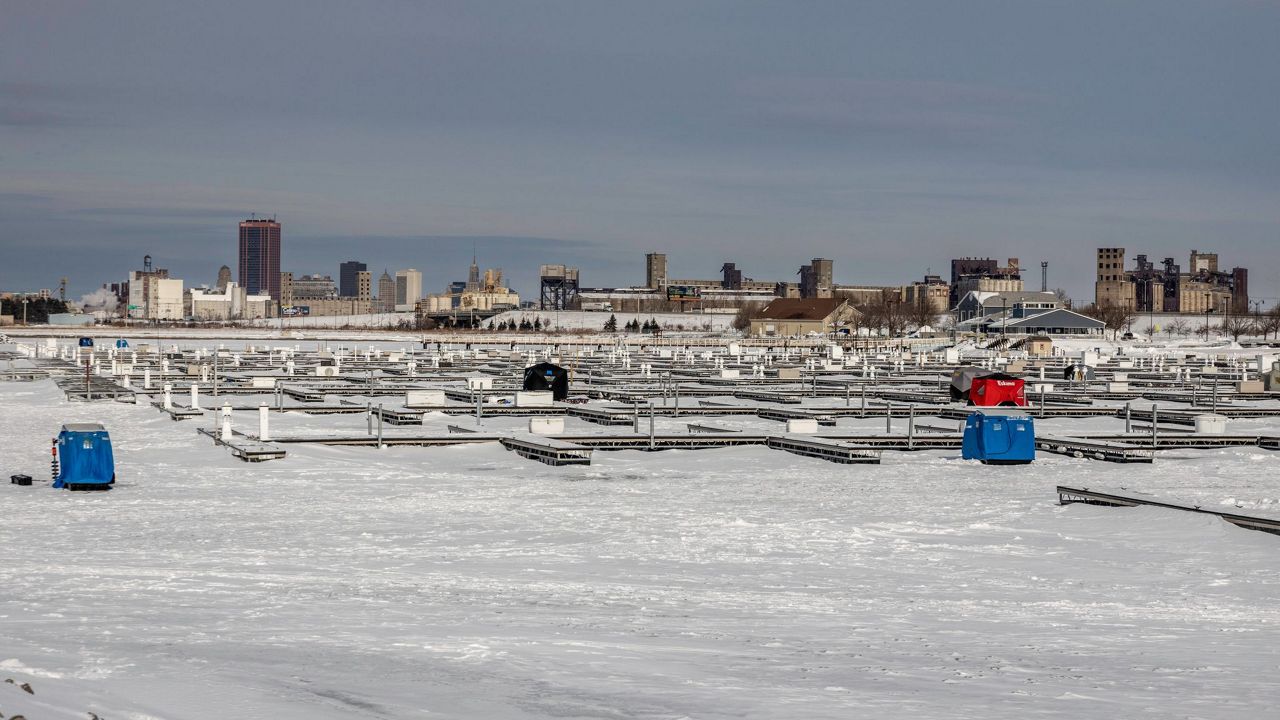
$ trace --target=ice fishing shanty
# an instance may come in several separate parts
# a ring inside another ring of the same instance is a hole
[[[961,367],[953,371],[950,386],[950,395],[952,400],[962,401],[969,405],[994,407],[999,406],[1025,406],[1025,382],[1021,379],[1001,372],[971,367]]]
[[[64,424],[58,436],[54,441],[53,452],[54,488],[64,488],[72,490],[108,490],[115,481],[114,458],[109,434],[102,425],[94,423]]]
[[[568,397],[569,389],[569,371],[560,366],[549,362],[543,362],[524,368],[523,391],[552,391],[554,401],[564,400]]]

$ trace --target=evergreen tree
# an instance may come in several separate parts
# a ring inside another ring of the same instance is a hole
[[[611,314],[609,318],[604,325],[603,329],[607,332],[617,332],[617,322],[616,315]]]

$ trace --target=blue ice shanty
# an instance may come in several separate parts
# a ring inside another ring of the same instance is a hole
[[[986,464],[1029,464],[1035,460],[1035,437],[1033,420],[1029,416],[979,413],[972,413],[967,417],[962,442],[962,457],[967,460],[976,459]]]
[[[114,460],[109,434],[102,425],[94,423],[64,424],[55,444],[57,464],[57,474],[53,484],[53,488],[65,488],[73,490],[108,490],[115,481]]]

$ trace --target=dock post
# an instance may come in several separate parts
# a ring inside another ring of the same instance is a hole
[[[192,383],[190,387],[190,391],[191,409],[195,410],[199,410],[199,395],[198,384]]]
[[[1151,441],[1153,450],[1157,449],[1158,441],[1158,432],[1157,428],[1158,414],[1158,410],[1157,405],[1153,403],[1151,411]]]
[[[680,406],[679,383],[673,383],[674,397],[674,413],[675,417],[679,417],[680,413]]]
[[[164,410],[170,410],[172,407],[172,385],[167,383],[163,387],[163,395],[162,406]]]
[[[476,424],[481,426],[482,422],[483,406],[484,398],[482,389],[477,388],[475,392],[477,400],[476,409]]]
[[[143,386],[144,390],[148,390],[152,389],[151,382],[151,374],[150,367],[145,367],[143,373]]]
[[[913,404],[909,406],[909,419],[907,435],[908,437],[908,450],[914,450],[914,423],[915,405]]]
[[[845,393],[846,407],[849,407],[851,405],[850,390],[850,385],[847,383],[845,383]]]
[[[1125,411],[1125,434],[1132,434],[1131,407],[1131,402],[1126,402]]]
[[[886,401],[886,417],[885,415],[886,423],[886,435],[891,434],[892,409],[892,405]]]
[[[860,417],[865,418],[866,416],[867,403],[866,392],[866,386],[865,382],[860,386],[861,390],[861,402]]]
[[[371,401],[366,401],[367,434],[368,435],[373,435],[373,414]]]
[[[1217,413],[1217,377],[1215,376],[1211,387],[1212,397],[1211,412],[1216,415]]]
[[[264,442],[269,441],[269,408],[265,402],[260,404],[258,411],[259,417],[259,429],[258,436],[259,441]]]
[[[1046,400],[1046,385],[1041,383],[1040,390],[1040,417],[1044,418],[1045,414]]]
[[[638,435],[641,431],[639,409],[638,401],[633,400],[633,432]]]
[[[649,404],[649,450],[654,450],[655,442],[655,417],[654,406],[651,401]]]
[[[218,398],[219,392],[218,376],[219,372],[219,365],[218,361],[219,357],[219,353],[215,348],[213,360],[213,374],[212,378],[213,388],[213,396]]]
[[[383,407],[382,403],[379,403],[377,411],[378,412],[377,433],[377,447],[380,449],[384,447],[383,442]]]
[[[221,420],[221,440],[228,443],[232,439],[231,424],[231,410],[230,406],[224,403],[220,410]]]

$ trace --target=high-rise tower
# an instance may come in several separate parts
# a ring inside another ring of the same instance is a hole
[[[267,294],[275,301],[279,302],[281,298],[280,278],[281,224],[273,220],[252,218],[239,224],[239,283],[250,295]]]
[[[349,298],[358,297],[359,293],[358,280],[358,274],[368,269],[365,263],[353,260],[349,260],[340,264],[339,279],[339,293],[340,297]]]

